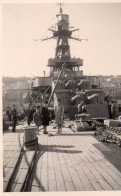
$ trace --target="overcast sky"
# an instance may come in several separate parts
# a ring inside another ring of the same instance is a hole
[[[43,4],[30,3],[28,4],[3,4],[3,14],[2,12],[3,19],[3,23],[2,27],[3,37],[2,36],[3,44],[3,76],[43,76],[43,71],[46,71],[47,76],[49,72],[49,68],[47,66],[49,58],[54,58],[55,54],[56,40],[40,41],[34,41],[34,39],[39,39],[47,37],[52,36],[52,32],[47,29],[56,23],[56,16],[59,12],[59,7],[57,3]],[[88,42],[84,41],[80,42],[73,40],[69,41],[71,49],[71,57],[82,58],[84,62],[82,69],[84,74],[93,75],[97,75],[101,74],[106,75],[111,75],[121,74],[121,3],[85,3],[87,4],[81,3],[77,4],[73,3],[66,4],[62,6],[64,14],[69,14],[70,20],[70,25],[80,29],[79,31],[73,33],[73,36],[81,38],[88,38]]]

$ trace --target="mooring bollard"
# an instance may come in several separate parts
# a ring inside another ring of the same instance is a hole
[[[24,132],[24,145],[26,149],[34,149],[38,143],[38,138],[36,133],[37,129],[37,127],[33,126],[25,126],[24,128],[23,126]]]

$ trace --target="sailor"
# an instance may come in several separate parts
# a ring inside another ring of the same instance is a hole
[[[42,120],[43,130],[43,134],[48,134],[47,129],[48,124],[49,126],[49,119],[50,121],[49,112],[47,106],[48,102],[46,101],[45,100],[44,105],[42,108]]]
[[[25,114],[28,126],[30,125],[33,119],[33,113],[31,109],[30,110],[30,106],[29,104],[27,111],[26,109]]]
[[[61,101],[62,100],[58,99],[58,104],[55,108],[55,121],[58,127],[58,131],[57,134],[61,134],[62,132],[63,121],[64,115],[64,107],[61,103]]]
[[[39,127],[41,126],[42,122],[42,114],[40,108],[40,106],[37,106],[36,109],[36,111],[33,115],[33,120],[35,124],[37,127],[38,135],[39,133]]]
[[[6,111],[6,115],[7,114],[9,118],[9,122],[11,122],[11,110],[9,106]]]
[[[111,106],[111,111],[112,119],[115,119],[116,115],[116,101],[112,101]]]
[[[12,132],[16,132],[17,118],[17,111],[15,107],[15,106],[14,104],[11,112],[12,116]]]

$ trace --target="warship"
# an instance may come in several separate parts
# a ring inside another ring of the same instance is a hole
[[[81,42],[83,39],[72,37],[72,33],[79,29],[70,30],[69,15],[63,13],[62,7],[60,5],[60,13],[56,15],[57,21],[54,29],[50,28],[49,30],[53,33],[52,37],[43,39],[41,40],[44,41],[50,39],[56,39],[57,41],[55,57],[48,60],[48,67],[50,67],[50,75],[47,77],[38,77],[33,79],[31,83],[31,92],[25,94],[24,100],[24,104],[28,103],[31,108],[41,104],[47,100],[48,102],[48,108],[54,120],[54,110],[59,98],[64,106],[64,114],[65,122],[62,134],[58,136],[55,132],[57,131],[53,120],[48,127],[48,135],[43,134],[41,130],[39,135],[36,134],[37,127],[33,126],[29,126],[23,127],[23,124],[18,124],[16,133],[5,132],[3,136],[4,143],[3,150],[4,150],[3,157],[3,192],[42,192],[77,191],[108,191],[121,190],[121,178],[120,155],[120,148],[113,144],[109,146],[107,143],[103,144],[100,142],[112,142],[121,146],[121,116],[119,120],[109,119],[109,112],[108,105],[105,101],[105,92],[101,89],[97,76],[86,76],[81,69],[83,65],[83,59],[71,57],[69,39],[72,39]],[[101,135],[101,141],[97,138]]]

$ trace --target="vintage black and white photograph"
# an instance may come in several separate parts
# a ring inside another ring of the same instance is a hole
[[[2,6],[2,90],[1,98],[2,100],[2,129],[1,133],[2,140],[3,162],[1,168],[3,174],[2,179],[2,192],[19,192],[74,193],[108,193],[120,193],[121,189],[121,2],[90,2],[68,1],[32,1],[3,1]]]

